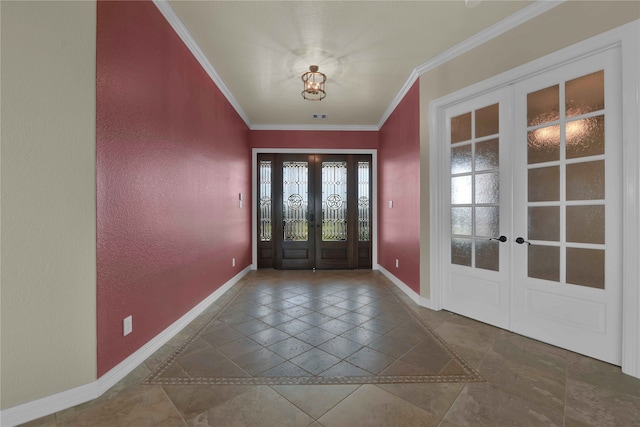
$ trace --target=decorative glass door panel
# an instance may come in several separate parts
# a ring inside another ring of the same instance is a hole
[[[258,245],[258,267],[263,268],[371,268],[371,176],[371,157],[367,155],[305,155],[261,154],[258,158]]]
[[[509,205],[508,158],[509,148],[505,125],[508,108],[508,99],[502,90],[451,107],[447,112],[449,159],[450,203],[448,208],[450,262],[447,268],[447,281],[444,297],[445,307],[482,321],[507,328],[509,320],[509,253],[505,235],[510,227]]]
[[[283,203],[282,207],[283,219],[283,237],[284,241],[307,241],[309,233],[309,166],[308,162],[296,161],[287,161],[282,163],[282,173]]]
[[[617,78],[616,49],[611,49],[527,80],[515,86],[516,122],[523,125],[517,130],[515,163],[522,173],[514,175],[514,230],[520,244],[515,246],[514,328],[517,332],[612,363],[620,363],[620,232],[620,178],[619,174],[620,154],[620,97]]]
[[[331,162],[322,161],[321,185],[322,189],[322,241],[347,241],[347,161]]]

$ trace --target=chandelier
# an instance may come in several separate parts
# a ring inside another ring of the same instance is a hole
[[[304,89],[301,93],[303,98],[307,100],[320,101],[326,97],[325,87],[326,75],[318,71],[318,66],[313,65],[309,67],[309,71],[304,73],[301,77],[304,85]]]

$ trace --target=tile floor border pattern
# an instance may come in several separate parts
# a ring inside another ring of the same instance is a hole
[[[391,290],[395,285],[379,272],[374,272],[373,276],[386,292],[396,300],[404,309],[423,329],[464,371],[465,375],[381,375],[359,376],[275,376],[263,377],[259,376],[237,377],[196,377],[192,378],[176,377],[165,377],[161,376],[204,331],[224,313],[251,283],[255,280],[258,273],[254,272],[253,277],[243,280],[236,285],[236,289],[230,289],[235,294],[212,313],[209,318],[168,357],[140,383],[146,385],[296,385],[334,385],[397,384],[442,383],[470,383],[487,381],[458,354],[429,326],[422,320],[406,302]]]

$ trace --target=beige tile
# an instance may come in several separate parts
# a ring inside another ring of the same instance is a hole
[[[381,384],[376,386],[399,397],[429,412],[439,419],[444,416],[458,396],[465,385],[464,383],[436,383],[432,384]]]
[[[477,322],[467,319],[461,320],[460,316],[454,316],[449,320],[444,322],[434,331],[442,338],[451,345],[473,349],[479,351],[488,351],[491,347],[496,339],[500,331],[499,329]]]
[[[640,426],[640,397],[614,391],[604,388],[599,388],[583,382],[569,379],[567,385],[566,416],[572,419],[572,424],[582,423],[595,426]]]
[[[25,423],[20,425],[20,427],[56,427],[56,423],[55,414],[52,414],[47,416]]]
[[[179,332],[166,344],[159,349],[144,362],[151,371],[156,368],[182,345],[182,344],[195,332],[189,328],[185,328]]]
[[[563,412],[554,410],[519,398],[501,391],[486,383],[473,383],[466,385],[461,393],[445,416],[443,425],[476,426],[480,427],[511,426],[563,426]]]
[[[551,373],[555,373],[564,376],[567,363],[566,359],[571,353],[566,350],[519,335],[506,331],[501,331],[494,342],[491,350],[502,357],[513,362]]]
[[[62,427],[150,427],[163,426],[170,427],[185,426],[184,421],[160,386],[138,386],[130,389],[113,398],[88,407],[84,410],[57,414],[57,426]]]
[[[236,386],[232,385],[216,386],[193,386],[182,385],[178,386],[163,386],[163,388],[169,398],[181,414],[185,420],[192,418],[243,393],[253,390],[254,386]]]
[[[516,363],[502,357],[491,351],[487,355],[478,369],[481,375],[486,379],[488,383],[504,392],[517,397],[549,408],[558,411],[562,411],[564,406],[565,388],[565,371],[557,372],[533,368],[524,364]]]
[[[590,384],[596,387],[640,397],[640,379],[632,377],[623,373],[620,367],[573,353],[568,356],[567,371],[567,378],[578,381]]]
[[[363,385],[327,413],[317,420],[321,424],[326,427],[343,426],[353,427],[360,426],[401,426],[405,427],[418,426],[424,427],[438,425],[439,418],[428,412],[400,398],[373,385]]]
[[[273,390],[266,386],[258,386],[251,390],[203,412],[187,421],[189,426],[196,427],[234,427],[238,426],[267,427],[307,426],[315,421],[306,414]]]
[[[150,372],[146,365],[143,363],[137,367],[130,373],[104,393],[97,398],[82,404],[69,408],[58,413],[58,417],[66,418],[72,416],[72,414],[82,411],[97,404],[110,400],[117,397],[131,388],[137,388]]]
[[[305,412],[312,418],[317,419],[357,389],[359,385],[283,385],[281,386],[272,386],[272,388],[286,399]]]

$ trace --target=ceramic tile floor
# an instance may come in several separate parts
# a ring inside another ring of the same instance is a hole
[[[243,286],[236,286],[216,302],[203,314],[119,383],[98,399],[31,422],[25,426],[132,426],[417,426],[535,426],[542,425],[573,426],[640,426],[640,380],[622,374],[620,368],[585,357],[444,311],[436,312],[417,306],[392,285],[392,292],[410,306],[416,316],[446,341],[451,348],[482,375],[486,382],[453,382],[398,384],[328,384],[148,385],[142,383],[185,344],[226,305],[230,306],[243,300],[237,294]],[[250,284],[259,276],[266,285],[260,290],[269,294],[269,282],[289,285],[294,289],[308,285],[310,281],[339,283],[347,278],[361,282],[381,280],[378,272],[278,272],[261,270],[246,277]],[[337,340],[328,347],[341,362],[352,348],[347,341]],[[283,345],[278,356],[289,362],[293,346]],[[167,367],[174,370],[169,375],[181,378],[184,361]],[[260,376],[265,371],[249,363],[245,367]],[[189,369],[201,369],[204,376],[212,375],[206,369],[197,367],[197,357]],[[256,351],[278,343],[262,342]],[[339,328],[329,332],[336,336],[347,333]],[[292,309],[294,307],[274,306],[275,311]],[[228,346],[229,355],[242,346]],[[274,303],[266,297],[261,305]],[[302,331],[291,330],[297,338]],[[247,321],[262,313],[254,312]],[[342,303],[336,300],[326,308]],[[297,307],[310,301],[298,301]],[[323,345],[314,341],[311,345]]]
[[[229,302],[213,314],[184,345],[151,373],[143,384],[172,385],[184,384],[237,385],[352,384],[414,382],[460,382],[483,381],[482,377],[428,327],[422,323],[392,291],[392,285],[379,274],[368,271],[317,272],[301,271],[296,272],[264,271],[239,285],[235,295],[230,294]]]

